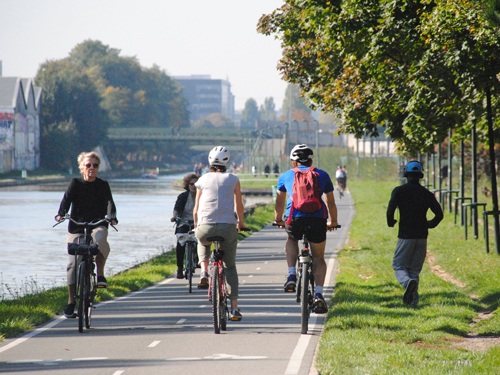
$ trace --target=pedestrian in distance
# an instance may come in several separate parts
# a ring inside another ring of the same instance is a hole
[[[337,210],[333,193],[334,187],[328,172],[312,167],[313,157],[313,150],[304,144],[294,146],[290,155],[294,168],[285,172],[279,177],[277,187],[277,197],[275,207],[275,225],[285,228],[288,236],[285,247],[288,270],[288,275],[284,287],[285,292],[294,292],[296,287],[296,267],[299,251],[299,242],[302,238],[303,230],[307,227],[311,228],[308,237],[313,259],[313,273],[316,286],[313,307],[314,313],[326,313],[328,308],[323,295],[323,289],[327,268],[324,256],[326,241],[326,233],[329,228],[333,230],[338,226],[337,219]],[[307,214],[294,205],[293,196],[297,190],[296,175],[309,170],[316,175],[319,193],[318,210]],[[282,219],[285,212],[285,220]]]
[[[265,168],[264,169],[264,173],[266,178],[268,178],[270,173],[271,169],[269,165],[270,164],[266,164]]]
[[[178,221],[176,226],[175,233],[187,233],[194,228],[193,210],[195,205],[196,191],[195,184],[200,177],[198,174],[190,173],[183,178],[183,188],[186,190],[178,196],[174,207],[172,216],[170,220],[173,222]],[[178,240],[176,246],[177,270],[177,279],[183,279],[183,274],[185,250],[185,245],[181,245]]]
[[[420,184],[419,180],[423,178],[422,165],[417,161],[411,161],[406,166],[404,175],[407,179],[407,183],[395,188],[392,192],[387,211],[387,225],[392,228],[398,222],[394,218],[395,210],[399,209],[400,220],[399,225],[398,240],[393,259],[393,268],[395,272],[396,279],[405,290],[403,297],[403,303],[415,306],[419,303],[419,276],[426,258],[428,229],[436,227],[444,217],[441,207],[433,194]],[[427,213],[430,208],[435,217],[427,221]]]
[[[69,184],[61,202],[58,213],[55,217],[56,221],[60,222],[71,208],[70,217],[78,222],[91,222],[97,219],[103,219],[107,214],[111,219],[111,225],[119,223],[116,217],[116,209],[108,182],[97,177],[98,170],[100,163],[100,156],[94,152],[82,152],[78,157],[78,161],[81,177],[72,179]],[[107,281],[104,275],[104,267],[110,251],[110,247],[107,240],[108,232],[108,222],[93,229],[92,234],[93,241],[98,244],[99,252],[95,259],[97,267],[97,287],[102,288],[107,288]],[[65,316],[71,318],[77,317],[74,313],[76,302],[76,275],[78,267],[74,255],[69,255],[69,261],[67,267],[67,280],[69,295],[68,304],[64,311]],[[68,227],[68,234],[67,243],[77,242],[79,237],[83,235],[83,228],[79,227],[70,221]]]

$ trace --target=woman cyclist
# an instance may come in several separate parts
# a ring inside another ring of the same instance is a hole
[[[236,260],[237,240],[238,230],[246,229],[243,222],[244,210],[239,179],[234,175],[226,172],[231,157],[229,152],[224,146],[217,146],[209,152],[210,173],[204,174],[195,185],[197,189],[196,201],[193,214],[198,242],[198,252],[201,268],[201,274],[199,288],[208,290],[208,267],[211,242],[207,241],[208,237],[219,236],[224,238],[221,247],[224,252],[223,260],[227,278],[229,297],[231,301],[231,319],[240,321],[242,317],[237,305],[238,295],[238,276],[235,262]]]
[[[196,189],[195,184],[198,180],[200,176],[194,173],[190,173],[183,178],[183,186],[186,191],[185,191],[178,196],[174,207],[173,214],[171,218],[171,222],[175,222],[178,216],[180,218],[176,228],[175,233],[186,233],[192,229],[193,221],[193,212],[196,193]],[[177,268],[177,279],[183,279],[183,267],[185,252],[185,245],[181,245],[178,240],[176,246]]]

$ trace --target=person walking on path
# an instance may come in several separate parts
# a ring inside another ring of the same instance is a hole
[[[444,217],[441,207],[433,194],[420,184],[419,180],[423,178],[422,165],[417,161],[412,161],[407,164],[404,174],[408,182],[401,186],[395,188],[392,192],[387,211],[387,225],[392,228],[398,222],[394,218],[395,209],[399,208],[400,218],[398,240],[393,259],[393,268],[395,272],[396,279],[405,290],[403,297],[403,302],[408,305],[417,305],[419,301],[418,287],[419,283],[419,276],[426,258],[428,229],[436,227]],[[429,209],[434,213],[434,218],[428,222],[426,214]]]

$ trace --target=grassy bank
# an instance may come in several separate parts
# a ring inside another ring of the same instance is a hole
[[[57,287],[40,293],[28,294],[21,298],[13,300],[5,300],[0,303],[0,340],[18,335],[39,325],[46,322],[62,312],[67,303],[68,296],[67,287]],[[169,251],[151,260],[119,274],[108,278],[108,289],[98,291],[97,302],[113,299],[131,292],[139,290],[155,284],[175,273],[176,269],[174,251]],[[245,224],[256,232],[274,219],[273,206],[266,206],[258,207],[249,215],[245,219]],[[245,233],[245,237],[252,233]]]
[[[321,374],[488,374],[497,373],[500,366],[500,347],[488,347],[493,340],[487,337],[500,335],[500,319],[498,315],[500,277],[498,271],[500,264],[500,257],[494,253],[486,254],[483,239],[464,241],[463,228],[453,224],[453,215],[445,213],[445,219],[437,228],[430,231],[428,246],[429,259],[441,268],[433,268],[443,276],[438,278],[426,261],[421,275],[420,302],[417,308],[408,307],[402,303],[403,290],[396,281],[392,267],[392,257],[397,239],[397,228],[387,228],[385,214],[391,191],[398,183],[393,181],[351,180],[349,186],[354,198],[356,214],[350,233],[350,243],[339,255],[340,273],[337,279],[336,292],[331,304],[317,360],[317,366]]]

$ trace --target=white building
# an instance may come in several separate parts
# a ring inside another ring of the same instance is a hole
[[[32,170],[40,167],[40,109],[42,88],[38,87],[34,87],[33,80],[16,77],[0,77],[0,173],[8,172],[14,170]]]

